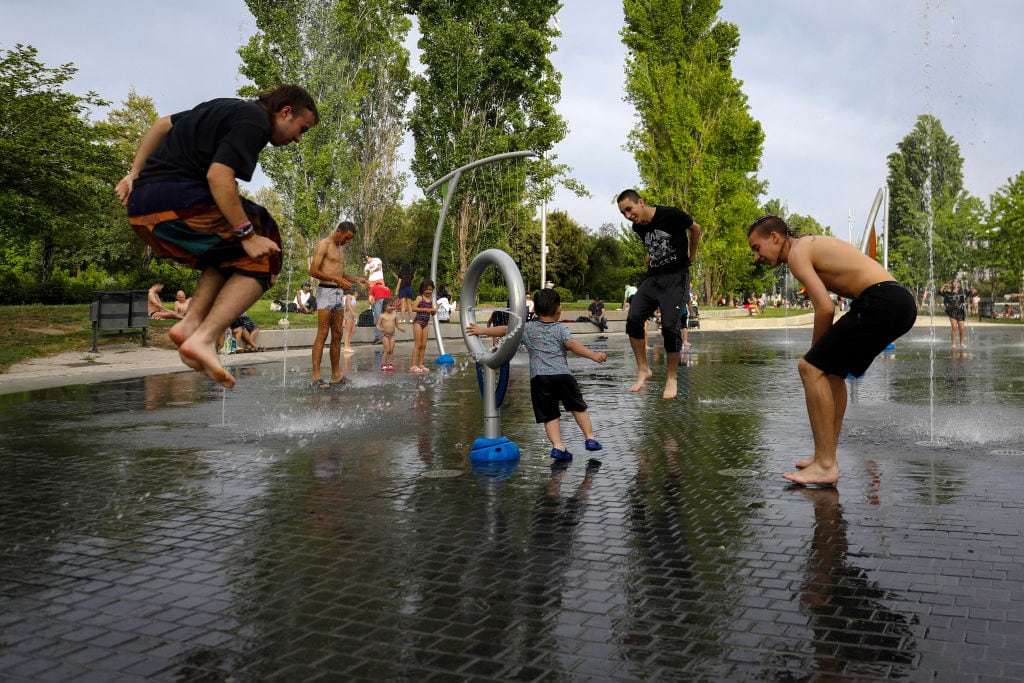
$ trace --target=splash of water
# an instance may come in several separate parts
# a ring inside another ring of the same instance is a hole
[[[284,324],[282,366],[282,387],[287,387],[288,333],[290,328],[290,322],[289,318],[290,308],[289,304],[294,297],[291,292],[292,275],[294,271],[294,228],[285,231],[285,242],[282,259],[286,266],[286,284],[284,312]]]

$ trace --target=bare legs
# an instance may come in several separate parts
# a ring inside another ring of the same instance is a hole
[[[651,378],[653,374],[650,368],[647,358],[647,342],[646,337],[638,339],[630,336],[630,344],[633,351],[637,367],[636,379],[629,391],[638,392],[644,387],[647,380]],[[677,374],[681,352],[676,352],[666,352],[667,368],[665,387],[663,393],[663,399],[674,399],[677,395]]]
[[[647,380],[651,378],[653,374],[648,363],[646,349],[646,337],[637,339],[630,336],[630,344],[634,354],[637,368],[636,380],[629,390],[632,392],[638,392],[643,388]]]
[[[356,329],[356,321],[355,317],[346,313],[344,321],[344,353],[354,353],[355,349],[350,345]]]
[[[545,432],[553,447],[563,451],[566,450],[561,435],[559,418],[544,423]],[[572,415],[583,433],[585,439],[594,439],[594,434],[592,424],[588,411],[573,411]]]
[[[674,399],[677,394],[677,374],[680,357],[680,352],[666,352],[667,370],[663,399]]]
[[[311,383],[316,384],[320,379],[323,348],[329,332],[331,336],[329,355],[331,366],[331,383],[340,382],[343,378],[340,366],[342,331],[344,320],[344,311],[340,309],[336,310],[317,309],[318,326],[312,349],[312,368]]]
[[[951,329],[951,347],[966,347],[965,336],[966,325],[964,321],[960,321],[950,317]]]
[[[797,484],[826,484],[833,485],[838,482],[839,472],[836,454],[839,436],[847,404],[847,392],[844,378],[834,375],[828,375],[802,359],[798,366],[805,393],[805,397],[814,443],[814,456],[796,462],[801,471],[784,473],[783,477]]]
[[[260,282],[252,278],[240,275],[232,275],[227,279],[216,269],[208,268],[201,274],[186,317],[170,329],[169,336],[178,347],[181,360],[189,367],[209,377],[225,387],[233,387],[235,380],[221,365],[215,349],[228,326],[261,296],[263,290]]]
[[[414,323],[412,325],[414,340],[410,371],[415,372],[423,372],[428,371],[427,366],[423,365],[428,338],[428,330],[425,326]]]

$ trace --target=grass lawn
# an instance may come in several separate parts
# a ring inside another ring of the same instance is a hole
[[[48,306],[40,305],[0,306],[0,318],[6,323],[0,327],[0,372],[7,372],[11,365],[33,358],[65,352],[89,352],[92,347],[92,329],[89,304]],[[159,348],[173,349],[174,345],[167,335],[176,320],[150,320],[147,334],[147,344]],[[276,329],[283,313],[269,311],[269,301],[260,300],[250,308],[249,314],[257,324],[266,329]],[[316,327],[316,315],[289,314],[291,328]],[[112,343],[138,342],[139,336],[120,336],[107,333],[99,336],[98,345],[102,347]]]

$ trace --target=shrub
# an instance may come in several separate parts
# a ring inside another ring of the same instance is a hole
[[[559,296],[563,307],[567,307],[573,304],[576,300],[573,292],[566,288],[557,285],[554,289]]]

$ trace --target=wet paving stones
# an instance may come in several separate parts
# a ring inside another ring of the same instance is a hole
[[[953,352],[942,342],[944,329],[917,328],[849,387],[850,403],[841,444],[839,489],[790,488],[778,475],[809,452],[810,436],[796,365],[810,332],[790,330],[692,334],[675,401],[660,400],[664,354],[651,350],[656,376],[641,394],[631,394],[632,362],[624,338],[583,342],[608,351],[609,363],[572,362],[604,449],[592,467],[571,417],[563,416],[562,432],[576,459],[566,468],[551,468],[543,429],[533,421],[525,359],[517,356],[502,418],[503,432],[522,449],[522,461],[505,468],[474,468],[467,455],[483,424],[474,369],[461,357],[448,371],[383,373],[369,348],[346,360],[349,381],[340,390],[311,395],[305,368],[264,365],[237,368],[239,385],[228,393],[192,372],[0,396],[0,679],[15,681],[563,680],[567,681],[814,680],[1019,680],[1024,677],[1024,551],[1021,537],[1024,423],[1024,334],[1017,328],[971,328],[971,349]]]

